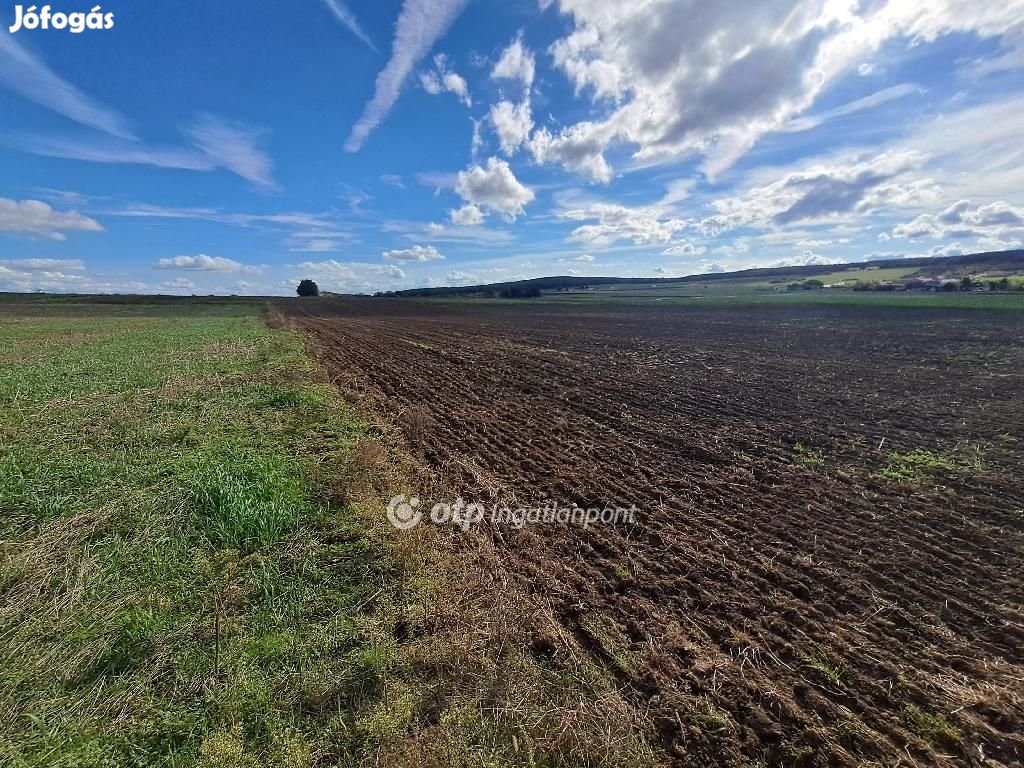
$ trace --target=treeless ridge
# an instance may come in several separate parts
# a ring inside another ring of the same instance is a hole
[[[1024,405],[1024,314],[842,308],[695,308],[649,305],[590,306],[345,299],[294,303],[292,312],[337,384],[386,419],[416,418],[411,449],[455,497],[539,507],[548,502],[640,508],[633,525],[503,527],[494,534],[502,567],[526,590],[551,604],[568,633],[612,672],[625,694],[650,719],[650,739],[667,763],[682,765],[1019,765],[1024,758],[1024,498],[1019,483]],[[900,483],[879,475],[897,451],[977,458],[958,470]],[[558,645],[538,626],[534,652],[558,665]]]

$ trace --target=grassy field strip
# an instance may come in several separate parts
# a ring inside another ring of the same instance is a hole
[[[0,567],[0,764],[19,766],[177,765],[313,765],[315,760],[355,760],[379,731],[380,683],[394,657],[394,638],[379,632],[387,617],[363,613],[383,587],[389,565],[332,497],[344,481],[345,456],[364,428],[338,408],[294,333],[268,329],[257,312],[243,307],[191,316],[152,316],[147,311],[7,318],[0,325],[0,344],[5,356],[0,392],[0,498],[3,540]],[[317,704],[344,683],[345,707],[322,712]]]

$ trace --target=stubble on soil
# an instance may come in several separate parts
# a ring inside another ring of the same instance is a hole
[[[326,300],[293,305],[291,313],[338,386],[367,410],[404,428],[409,449],[451,497],[530,507],[552,502],[590,507],[637,505],[635,524],[612,526],[549,525],[491,531],[496,564],[518,588],[551,607],[565,633],[613,675],[621,693],[642,715],[661,760],[676,765],[1015,765],[1024,759],[1024,496],[1020,484],[1024,381],[1024,315],[840,308],[571,307],[374,300]],[[559,664],[559,646],[539,622],[531,647],[543,664]]]

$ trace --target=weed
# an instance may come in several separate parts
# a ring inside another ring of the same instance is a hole
[[[821,467],[825,465],[825,456],[823,450],[807,448],[799,442],[794,445],[794,463],[801,466],[816,468]]]
[[[818,649],[813,653],[804,657],[803,661],[806,666],[815,670],[828,682],[834,685],[839,684],[843,679],[846,673],[845,668],[842,664],[832,658],[822,650]]]
[[[930,713],[913,704],[907,704],[902,709],[901,718],[914,733],[935,746],[942,747],[954,747],[960,743],[961,737],[959,730],[942,716]]]
[[[984,467],[984,452],[979,446],[968,446],[944,453],[934,452],[921,448],[904,453],[896,452],[889,453],[887,465],[876,473],[876,477],[892,482],[911,484],[921,484],[944,477],[966,475],[982,471]]]

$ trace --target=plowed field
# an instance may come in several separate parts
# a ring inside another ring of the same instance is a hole
[[[338,385],[385,418],[414,419],[409,449],[458,496],[536,506],[549,502],[640,508],[632,526],[547,525],[499,531],[500,565],[524,588],[550,602],[567,631],[613,673],[621,689],[650,722],[650,739],[665,762],[678,765],[1020,765],[1024,758],[1024,448],[1024,314],[811,307],[698,309],[652,305],[560,306],[542,303],[437,303],[366,299],[298,303],[295,317]],[[539,629],[537,654],[552,652]]]

